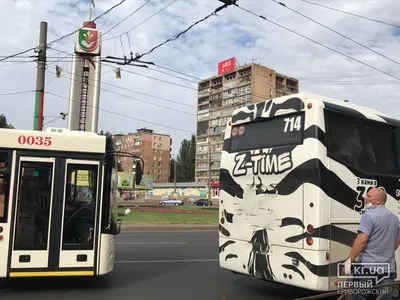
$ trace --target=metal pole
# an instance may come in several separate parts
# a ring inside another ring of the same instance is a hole
[[[208,155],[209,153],[208,158],[208,199],[211,204],[211,193],[212,189],[211,184],[211,168],[212,164],[211,157],[211,139],[209,136],[208,147]]]
[[[174,193],[176,193],[176,159],[174,159]]]
[[[47,22],[42,21],[40,24],[39,50],[38,58],[37,71],[36,91],[35,96],[34,124],[33,129],[38,131],[42,131],[43,123],[44,99],[45,75],[46,60],[47,38]]]

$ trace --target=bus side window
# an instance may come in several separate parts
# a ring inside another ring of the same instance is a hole
[[[399,170],[398,161],[398,155],[396,152],[396,136],[393,132],[393,128],[384,124],[374,123],[372,122],[365,127],[364,135],[365,143],[364,162],[365,166],[363,166],[366,172],[389,174],[395,174]]]
[[[358,120],[331,112],[327,112],[327,121],[328,153],[333,157],[361,169],[361,157],[363,149],[361,139],[360,129]]]
[[[9,153],[7,152],[0,152],[0,223],[8,221],[7,220],[7,210],[6,212],[8,205],[9,183]]]
[[[395,146],[396,146],[395,150],[396,156],[396,165],[397,169],[400,169],[400,128],[395,128],[395,133],[394,131],[395,139]]]
[[[396,134],[393,133],[393,128],[383,123],[375,122],[371,120],[362,120],[344,115],[328,111],[326,115],[327,121],[328,153],[330,157],[339,161],[344,162],[366,173],[395,174],[399,169],[399,163],[396,145],[399,150],[399,129],[396,129]]]

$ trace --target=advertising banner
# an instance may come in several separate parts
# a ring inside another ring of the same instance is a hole
[[[152,190],[153,189],[153,185],[154,179],[153,175],[143,175],[140,184],[135,186],[136,189],[148,190]]]
[[[133,182],[134,176],[134,174],[133,173],[125,172],[118,172],[118,189],[133,189],[134,185],[134,180]]]
[[[233,57],[231,58],[218,63],[218,75],[228,72],[234,71],[235,69],[235,57]]]

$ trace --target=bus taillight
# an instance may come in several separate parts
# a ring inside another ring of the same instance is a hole
[[[314,229],[313,225],[309,224],[307,227],[307,232],[310,234],[312,234],[314,230]]]
[[[222,224],[224,224],[224,217],[221,217],[220,222]]]
[[[313,244],[313,239],[310,237],[309,237],[306,239],[307,245],[312,246]]]
[[[0,225],[0,233],[4,232],[3,231],[3,229]]]

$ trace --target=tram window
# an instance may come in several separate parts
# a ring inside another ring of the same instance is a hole
[[[9,153],[7,152],[0,152],[0,222],[6,222],[7,216],[6,212],[8,205],[8,201],[9,181],[9,169],[8,171]]]
[[[93,249],[94,232],[97,191],[97,166],[91,165],[68,165],[64,213],[63,238],[63,250],[72,250]]]

